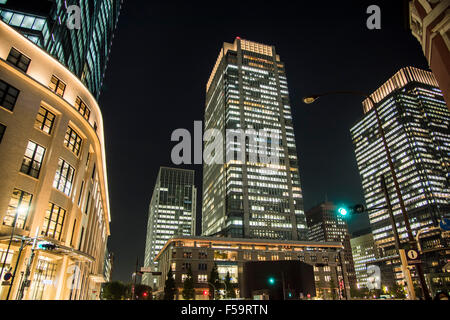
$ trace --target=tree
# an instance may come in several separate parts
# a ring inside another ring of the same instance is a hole
[[[192,271],[190,266],[189,265],[187,276],[185,280],[184,279],[182,295],[185,300],[188,300],[195,299],[195,295],[194,282]]]
[[[174,281],[172,269],[170,267],[168,274],[167,273],[167,278],[165,282],[164,292],[164,296],[163,299],[166,300],[174,300],[174,299],[176,292],[175,279]]]
[[[102,289],[101,298],[104,300],[121,300],[127,297],[126,296],[127,289],[126,285],[119,281],[114,281],[112,282],[104,283]]]
[[[152,300],[152,288],[149,286],[141,284],[136,284],[134,292],[135,295],[137,300]]]
[[[219,295],[214,292],[220,288],[220,281],[217,266],[215,263],[211,271],[209,279],[209,296],[210,300],[214,299],[218,300],[219,299]]]
[[[226,292],[226,296],[229,300],[230,299],[236,298],[236,295],[233,284],[231,282],[231,277],[229,273],[230,272],[227,272],[226,277],[224,281]]]
[[[395,281],[390,291],[389,292],[394,298],[403,299],[406,297],[404,287],[400,285],[396,282]]]

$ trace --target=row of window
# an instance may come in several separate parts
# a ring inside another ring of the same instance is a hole
[[[13,109],[20,91],[5,82],[0,80],[0,105],[9,110],[12,111]],[[14,48],[11,48],[10,52],[7,58],[7,62],[16,67],[22,71],[26,73],[32,60]],[[50,83],[49,88],[59,96],[63,97],[66,88],[66,84],[64,82],[54,75],[53,74]],[[80,114],[88,121],[90,116],[91,111],[87,106],[81,99],[80,97],[77,97],[75,103],[75,107]]]

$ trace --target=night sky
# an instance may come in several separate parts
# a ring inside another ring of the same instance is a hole
[[[181,2],[125,1],[115,35],[100,104],[103,111],[112,223],[109,250],[115,254],[113,280],[130,281],[137,257],[143,262],[149,202],[160,166],[172,166],[170,156],[172,148],[176,143],[170,141],[172,131],[178,128],[186,128],[193,133],[193,122],[204,118],[206,84],[223,42],[232,42],[237,37],[274,46],[286,66],[304,199],[305,210],[325,200],[347,203],[363,203],[362,190],[349,130],[362,116],[362,98],[350,96],[331,96],[322,98],[312,105],[304,105],[301,101],[302,97],[313,93],[337,90],[357,90],[371,93],[402,67],[413,66],[429,70],[419,44],[405,27],[405,11],[401,0],[377,1],[327,1],[253,2],[247,4],[239,1],[211,1],[206,5]],[[368,30],[366,8],[372,4],[381,6],[382,30]],[[200,222],[202,165],[184,167],[195,170],[198,192],[197,217]],[[369,227],[367,215],[349,220],[349,227],[352,232]]]

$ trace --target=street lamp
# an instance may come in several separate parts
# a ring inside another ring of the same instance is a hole
[[[416,243],[411,228],[401,192],[396,175],[394,166],[381,121],[378,110],[378,106],[371,96],[366,93],[357,91],[334,91],[325,93],[309,95],[303,98],[303,102],[306,104],[311,104],[316,101],[320,97],[329,95],[340,94],[363,96],[368,99],[372,104],[378,127],[386,154],[390,170],[399,202],[408,237],[409,243],[413,248],[417,248]],[[431,299],[425,280],[421,264],[416,266],[423,294],[426,299]]]

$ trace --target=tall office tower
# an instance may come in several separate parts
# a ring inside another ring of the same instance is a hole
[[[12,279],[1,282],[0,299],[98,299],[102,283],[108,280],[104,271],[106,245],[109,234],[110,215],[102,115],[94,96],[75,74],[12,27],[0,21],[0,231],[0,256],[1,280],[7,274],[13,275]],[[57,246],[52,250],[36,249],[32,255],[32,243],[36,236],[39,243],[47,243]]]
[[[450,216],[450,174],[449,170],[450,160],[450,114],[433,73],[410,67],[405,67],[398,72],[371,95],[378,105],[378,109],[397,178],[413,234],[430,227],[437,226],[441,218]],[[398,232],[402,242],[407,241],[406,228],[384,148],[373,109],[369,101],[363,101],[365,115],[351,130],[352,137],[367,207],[377,208],[387,206],[380,182],[380,176],[385,176],[389,197],[392,204]],[[396,256],[392,227],[387,210],[381,209],[370,213],[369,217],[376,246],[381,249],[381,256]],[[422,245],[424,249],[430,249],[434,252],[448,246],[438,230],[423,234]]]
[[[343,255],[345,266],[345,270],[351,287],[356,289],[356,278],[349,233],[347,223],[342,218],[337,215],[337,208],[332,202],[324,202],[312,208],[305,213],[308,227],[308,240],[322,242],[339,242],[343,244]]]
[[[122,0],[35,0],[31,1],[15,0],[2,0],[0,4],[0,18],[6,23],[12,26],[23,35],[57,59],[86,85],[97,100],[99,97],[111,47],[114,32],[120,11]],[[75,19],[77,13],[67,9],[72,5],[77,5],[80,9],[80,29],[76,28]],[[68,28],[67,21],[71,26],[75,26],[75,28]]]
[[[258,149],[253,140],[249,139],[242,143],[240,139],[231,139],[224,144],[223,160],[222,164],[204,164],[203,179],[202,234],[206,236],[217,235],[240,238],[265,238],[295,240],[306,240],[306,223],[303,208],[303,201],[299,175],[297,155],[288,91],[285,67],[274,47],[236,38],[233,44],[224,42],[206,87],[205,130],[218,129],[225,138],[227,132],[235,133],[239,130],[270,130],[278,135],[280,143],[270,148],[270,153],[279,157],[279,165],[263,163],[259,156],[254,162],[249,157],[249,153]],[[236,157],[236,150],[244,150],[245,160]],[[267,136],[260,134],[258,139],[268,141]]]
[[[378,253],[376,249],[372,233],[370,229],[369,229],[356,233],[352,234],[352,238],[350,240],[355,269],[355,273],[357,281],[357,287],[360,288],[367,287],[367,280],[368,276],[367,271],[367,266],[372,264],[378,257]]]
[[[194,171],[175,168],[161,167],[159,171],[153,192],[149,208],[145,252],[145,257],[144,266],[149,267],[154,271],[158,269],[157,263],[153,260],[169,239],[175,236],[191,236],[195,235],[196,214],[196,199],[197,191],[194,182]],[[143,282],[148,285],[155,285],[157,278],[145,273],[143,277]]]

